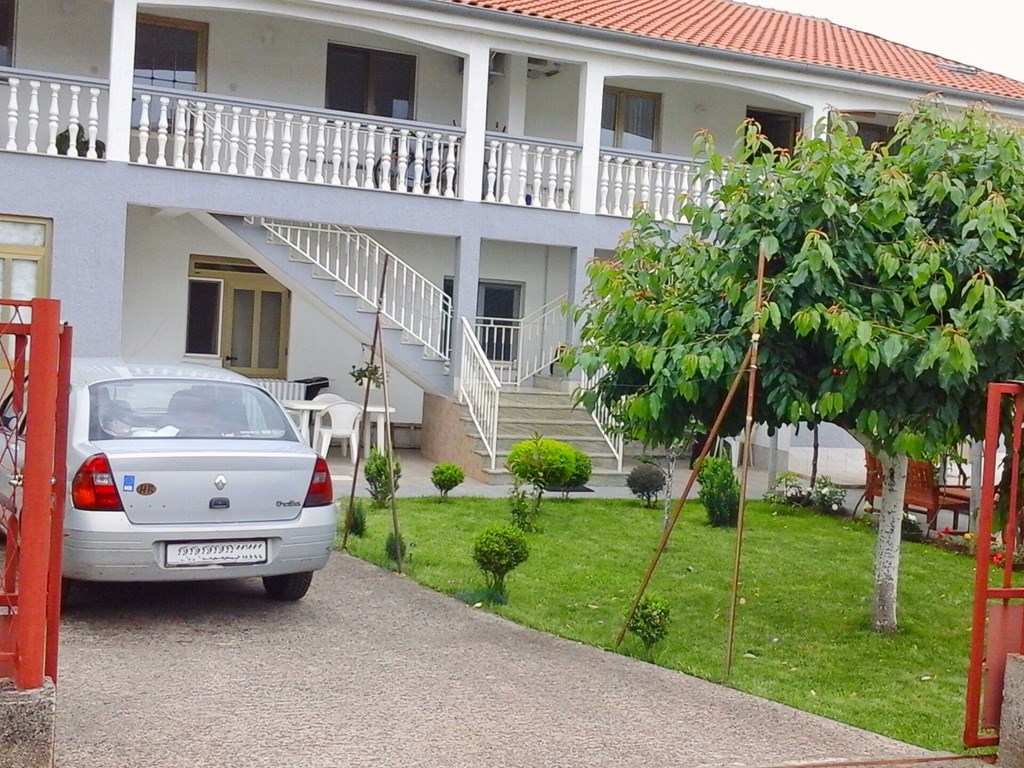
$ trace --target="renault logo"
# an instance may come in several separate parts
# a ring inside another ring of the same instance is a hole
[[[216,478],[214,482],[215,487],[219,490],[223,490],[227,483],[227,479],[223,474],[219,474]]]

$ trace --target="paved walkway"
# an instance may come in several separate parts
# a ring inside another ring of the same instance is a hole
[[[65,619],[58,701],[58,768],[163,768],[245,766],[255,768],[310,768],[348,766],[451,768],[651,768],[655,766],[726,768],[936,757],[925,750],[632,659],[523,628],[340,553],[316,578],[308,598],[294,605],[266,600],[257,581],[196,585],[95,585]]]
[[[267,600],[258,581],[167,585],[92,585],[84,588],[63,624],[58,702],[58,768],[143,768],[379,766],[383,768],[652,768],[750,768],[936,758],[934,753],[652,665],[526,629],[340,553],[336,554],[301,603],[284,605]],[[400,496],[437,493],[428,480],[433,463],[414,452],[404,452]],[[467,481],[454,494],[503,496],[508,488]],[[338,496],[348,492],[350,464],[332,456]],[[752,471],[749,496],[756,498],[764,492],[765,472]],[[627,488],[594,489],[597,496],[626,497]],[[967,762],[927,762],[927,766],[967,768]],[[675,492],[680,493],[687,471],[678,475]]]

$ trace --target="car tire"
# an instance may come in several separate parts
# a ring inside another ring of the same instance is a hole
[[[262,578],[264,589],[270,598],[281,601],[296,601],[304,597],[310,586],[313,575],[311,571],[266,577]]]
[[[77,585],[74,580],[67,578],[62,578],[61,582],[60,603],[62,612],[66,610],[73,605],[74,598],[77,592]]]

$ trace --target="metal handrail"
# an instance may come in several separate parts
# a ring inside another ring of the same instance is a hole
[[[462,331],[462,349],[459,386],[460,400],[468,406],[472,420],[488,454],[492,471],[496,467],[497,445],[497,434],[501,385],[488,358],[481,347],[474,327],[464,315],[461,319]]]
[[[624,448],[624,439],[621,431],[617,428],[616,421],[610,409],[598,400],[590,414],[595,424],[598,428],[615,458],[617,463],[617,471],[622,471]],[[594,389],[596,384],[608,371],[608,367],[602,367],[590,376],[584,370],[581,382],[581,389],[586,390]]]
[[[288,222],[262,217],[246,217],[247,222],[260,226],[268,232],[272,241],[286,245],[313,264],[325,274],[339,282],[349,291],[376,309],[385,260],[388,266],[380,310],[384,316],[397,325],[439,359],[448,360],[446,332],[451,320],[451,300],[444,291],[368,235],[351,228],[330,224]]]

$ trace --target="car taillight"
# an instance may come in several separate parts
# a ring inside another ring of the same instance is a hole
[[[109,462],[106,456],[101,453],[89,457],[79,469],[72,480],[71,493],[74,507],[81,510],[100,511],[123,511],[123,507]]]
[[[328,465],[324,458],[318,456],[316,461],[304,504],[304,507],[328,505],[334,503],[332,481]]]

